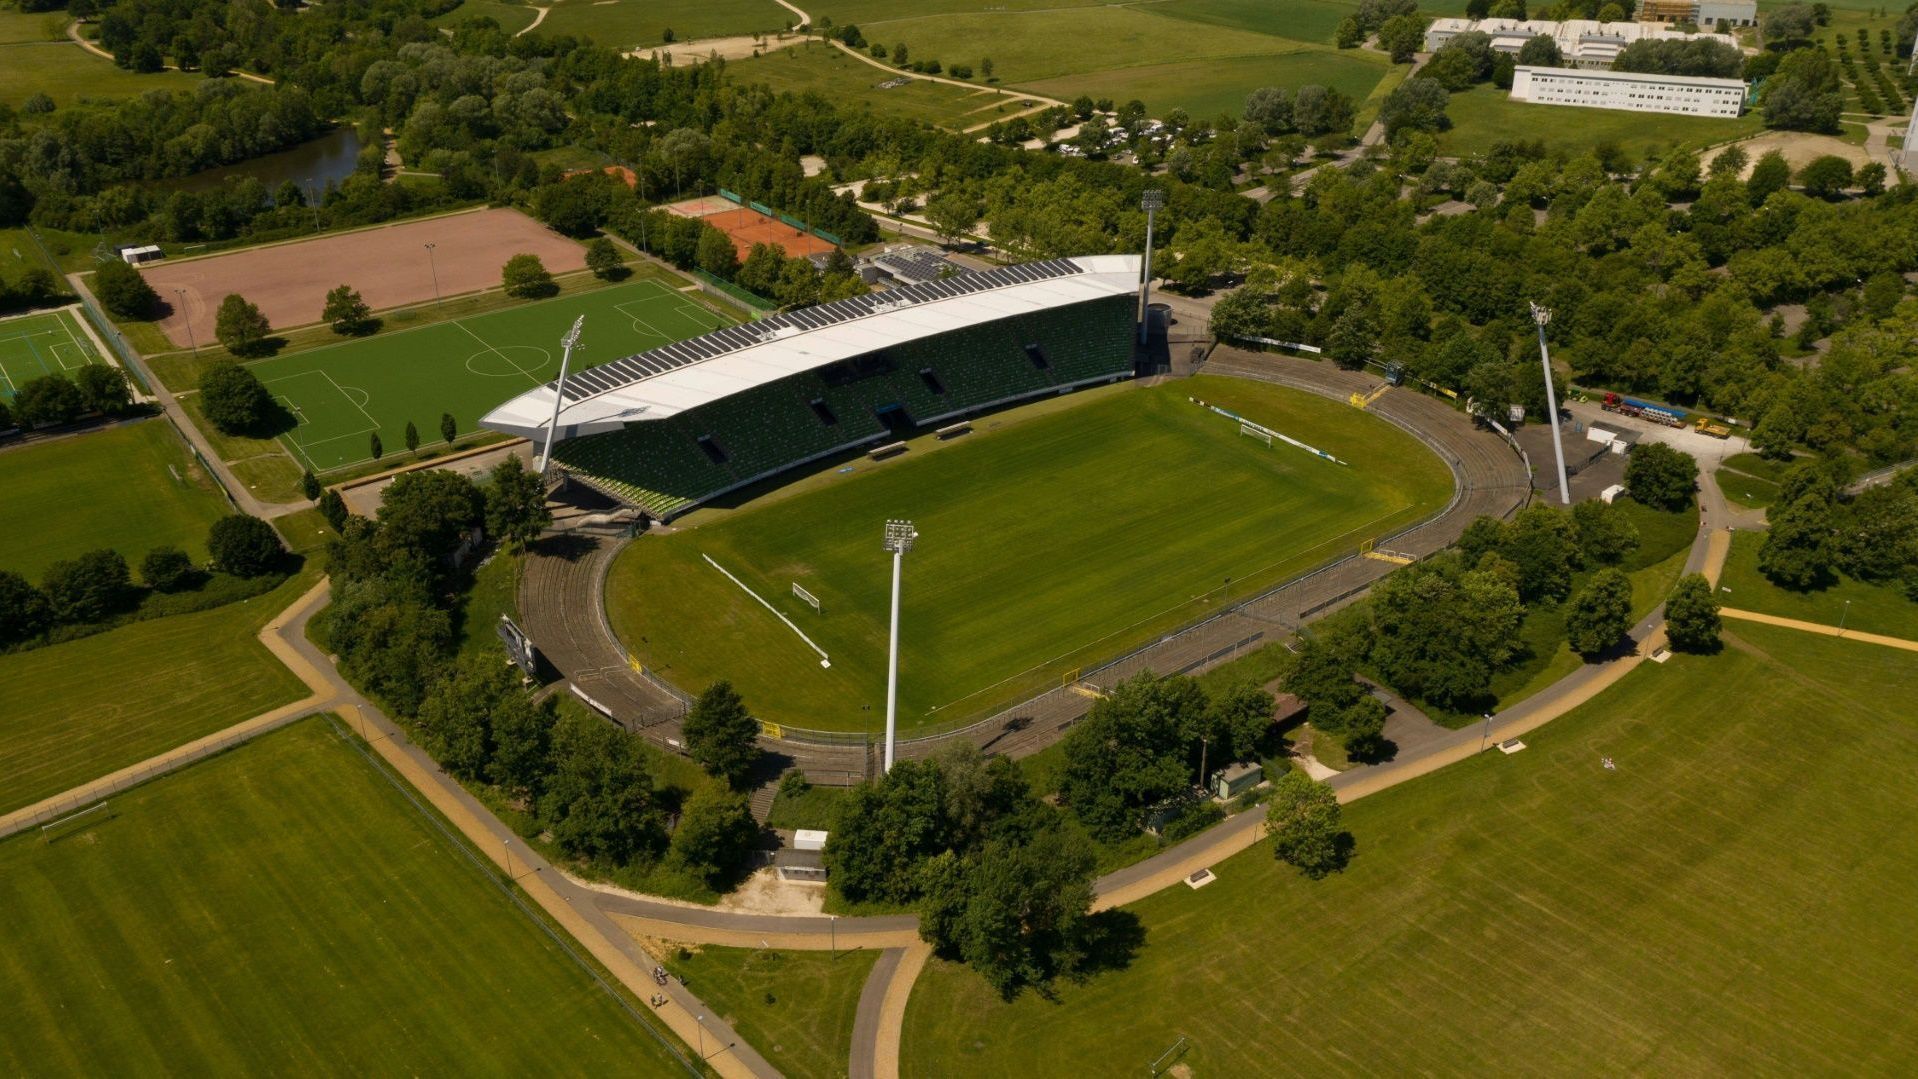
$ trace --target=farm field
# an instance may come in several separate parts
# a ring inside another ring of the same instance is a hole
[[[1543,140],[1550,148],[1577,155],[1609,142],[1636,159],[1677,146],[1699,149],[1757,134],[1763,130],[1762,116],[1754,110],[1737,119],[1656,115],[1603,109],[1564,107],[1510,101],[1507,91],[1485,84],[1451,96],[1447,112],[1453,127],[1439,136],[1440,153],[1461,156],[1483,153],[1499,142]]]
[[[691,692],[729,677],[761,718],[800,727],[856,731],[879,718],[884,693],[889,566],[879,539],[886,518],[912,518],[922,537],[906,561],[902,618],[900,728],[905,732],[965,719],[1058,683],[1067,672],[1105,659],[1331,558],[1441,507],[1450,491],[1450,472],[1410,436],[1344,403],[1254,382],[1202,377],[1175,385],[1110,387],[978,419],[973,435],[936,449],[928,436],[903,458],[875,467],[861,457],[731,512],[703,509],[678,520],[674,532],[633,543],[611,570],[607,603],[613,627],[643,663]],[[1270,447],[1239,435],[1237,424],[1188,402],[1188,393],[1217,403],[1351,461],[1345,468],[1280,444]],[[829,670],[795,634],[705,560],[708,556],[780,609],[831,656]],[[820,599],[823,615],[793,597],[795,581]]]
[[[29,38],[0,45],[0,104],[17,108],[36,92],[44,92],[63,108],[84,99],[109,100],[135,97],[153,90],[187,90],[202,82],[201,76],[172,70],[142,75],[116,66],[112,61],[90,54],[66,39],[38,41]],[[31,33],[31,23],[20,19],[45,19],[44,15],[23,17],[6,12],[8,21],[0,24],[0,34]]]
[[[1723,654],[1644,665],[1584,707],[1526,736],[1522,754],[1486,754],[1347,806],[1356,855],[1344,872],[1313,883],[1275,861],[1266,843],[1215,866],[1219,881],[1198,892],[1174,887],[1134,905],[1145,941],[1125,969],[1005,1003],[971,970],[935,960],[913,990],[903,1034],[902,1075],[1137,1074],[1183,1036],[1192,1074],[1454,1073],[1537,1074],[1579,1072],[1604,1059],[1650,1074],[1905,1073],[1918,1066],[1918,1037],[1902,1005],[1918,988],[1918,787],[1918,723],[1904,703],[1918,687],[1918,657],[1891,649],[1734,622]]]
[[[867,108],[876,115],[920,120],[948,127],[960,128],[990,121],[1020,110],[1017,97],[920,80],[882,89],[879,85],[895,78],[883,70],[863,62],[830,45],[809,41],[773,51],[759,57],[729,62],[728,71],[741,84],[765,84],[777,92],[816,92],[844,106]]]
[[[334,723],[316,717],[112,799],[105,817],[46,844],[30,833],[0,844],[0,899],[13,931],[0,955],[0,985],[13,1011],[0,1034],[0,1068],[10,1073],[379,1074],[671,1074],[688,1071],[685,1053],[672,1051],[507,898],[492,875],[398,790]]]
[[[98,350],[71,310],[56,310],[0,319],[0,399],[11,399],[20,385],[31,379],[52,373],[72,374],[82,367],[102,361]],[[30,265],[39,265],[36,258]]]
[[[49,564],[103,547],[116,549],[135,569],[148,550],[161,545],[179,546],[198,562],[206,559],[205,536],[212,522],[230,512],[225,499],[192,458],[187,446],[165,419],[155,418],[0,453],[0,491],[4,491],[8,523],[0,540],[0,567],[36,581]]]
[[[788,1079],[837,1079],[848,1074],[854,1016],[860,992],[879,955],[874,950],[843,950],[835,957],[830,952],[758,950],[701,945],[684,958],[669,954],[663,963]]]
[[[424,440],[436,440],[439,415],[452,413],[460,431],[473,431],[480,416],[509,398],[556,377],[562,355],[559,341],[577,316],[587,316],[575,368],[596,365],[714,329],[731,320],[655,281],[644,280],[576,296],[559,298],[257,361],[248,366],[298,422],[282,439],[297,461],[321,474],[371,460],[370,438],[375,432],[390,451],[402,450],[405,424],[413,422]]]
[[[1909,600],[1895,584],[1873,584],[1842,576],[1829,588],[1801,593],[1774,585],[1758,571],[1758,554],[1765,538],[1762,532],[1742,532],[1735,533],[1717,598],[1723,606],[1835,626],[1841,624],[1850,629],[1918,640],[1918,604]]]
[[[313,567],[267,594],[209,610],[142,621],[73,641],[0,656],[0,812],[17,809],[306,696],[306,687],[256,640],[259,630],[318,580]]]

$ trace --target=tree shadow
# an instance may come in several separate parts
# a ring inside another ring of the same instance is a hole
[[[1083,941],[1084,956],[1075,973],[1075,980],[1084,980],[1098,974],[1126,970],[1146,940],[1146,931],[1141,919],[1132,911],[1116,908],[1089,915]]]

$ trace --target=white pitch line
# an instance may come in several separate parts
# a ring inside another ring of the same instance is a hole
[[[813,650],[821,657],[821,667],[831,668],[828,654],[815,643],[787,617],[749,587],[707,555],[702,554],[703,559],[772,613]]]

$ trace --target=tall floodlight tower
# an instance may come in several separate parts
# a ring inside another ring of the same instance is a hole
[[[1144,191],[1141,204],[1148,217],[1148,225],[1142,273],[1138,313],[1139,335],[1138,340],[1141,345],[1147,344],[1148,335],[1148,310],[1154,231],[1156,212],[1165,205],[1164,191],[1155,189]]]
[[[562,365],[555,387],[555,399],[552,417],[542,450],[537,473],[544,480],[550,460],[551,452],[557,437],[557,427],[563,402],[563,388],[569,367],[571,353],[577,345],[582,330],[584,314],[578,316],[561,342],[563,348]]]
[[[896,735],[896,703],[901,577],[903,555],[912,548],[918,534],[910,521],[888,520],[884,528],[884,549],[893,555],[889,645],[889,658],[885,724],[884,771],[889,772],[894,763]]]
[[[1558,483],[1562,505],[1570,505],[1569,489],[1551,367],[1547,346],[1545,329],[1551,318],[1551,311],[1535,303],[1530,303],[1530,309],[1537,327],[1550,425],[1552,432]]]

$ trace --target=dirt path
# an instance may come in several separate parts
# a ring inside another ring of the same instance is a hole
[[[83,49],[95,55],[118,63],[112,53],[101,48],[80,34],[80,21],[76,19],[66,26],[66,35]],[[230,73],[235,77],[266,85],[274,85],[274,80],[255,74],[235,69]],[[164,65],[164,70],[181,71],[176,65]]]
[[[531,32],[540,26],[550,10],[550,6],[534,6],[536,14],[534,20],[525,27],[515,33],[514,38]]]
[[[1834,637],[1839,637],[1918,653],[1918,641],[1842,628],[1835,626],[1739,609],[1721,608],[1721,617],[1798,630],[1805,632]]]

